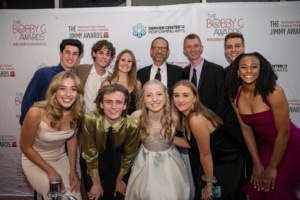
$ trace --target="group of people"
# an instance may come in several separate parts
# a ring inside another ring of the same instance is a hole
[[[62,180],[63,189],[70,195],[78,199],[99,200],[175,199],[182,200],[202,199],[243,200],[249,196],[252,200],[297,199],[296,188],[300,180],[300,162],[296,158],[300,148],[300,130],[290,121],[288,103],[282,88],[276,84],[277,76],[274,72],[270,63],[260,53],[246,53],[243,34],[232,32],[225,37],[224,51],[231,64],[225,69],[221,66],[202,58],[203,47],[200,37],[195,34],[190,34],[185,37],[183,44],[183,52],[191,63],[184,68],[166,63],[170,52],[168,41],[162,37],[155,38],[151,43],[150,52],[153,64],[137,70],[136,60],[133,52],[128,49],[121,51],[117,56],[113,72],[109,73],[106,69],[114,57],[116,51],[112,43],[106,40],[101,40],[92,45],[91,54],[94,62],[90,65],[77,65],[83,50],[81,42],[75,39],[64,39],[60,45],[60,62],[58,66],[40,69],[33,76],[24,94],[20,119],[21,129],[20,145],[22,152],[22,164],[26,177],[36,192],[38,198],[48,199],[49,181]],[[76,172],[77,157],[80,157],[81,180]]]

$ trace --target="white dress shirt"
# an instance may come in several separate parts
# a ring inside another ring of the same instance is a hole
[[[95,99],[100,88],[101,84],[110,74],[107,70],[105,74],[101,76],[96,72],[94,64],[93,66],[88,77],[87,81],[85,85],[84,92],[85,92],[84,97],[85,104],[86,108],[86,113],[88,112],[96,109],[96,105],[94,102]]]

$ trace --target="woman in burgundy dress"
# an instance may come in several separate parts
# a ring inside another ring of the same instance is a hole
[[[288,103],[284,91],[280,86],[276,84],[277,76],[273,70],[271,65],[263,56],[255,52],[248,54],[242,54],[234,61],[233,66],[229,71],[226,80],[227,93],[232,102],[232,105],[237,115],[243,134],[244,139],[251,155],[253,162],[253,168],[251,182],[244,187],[244,191],[253,199],[258,200],[280,200],[284,199],[297,200],[296,189],[297,185],[300,181],[300,161],[299,157],[300,147],[300,129],[295,126],[290,120]],[[253,134],[254,129],[257,135]]]

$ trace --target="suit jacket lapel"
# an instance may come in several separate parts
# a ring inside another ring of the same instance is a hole
[[[198,83],[198,88],[200,88],[203,83],[204,80],[208,70],[208,68],[206,64],[206,63],[205,59],[204,61],[201,72],[200,77],[200,79]]]
[[[170,85],[172,85],[171,79],[172,75],[171,77],[172,71],[171,73],[171,68],[166,62],[167,74],[167,87],[169,88]]]

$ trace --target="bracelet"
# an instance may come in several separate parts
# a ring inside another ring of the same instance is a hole
[[[202,180],[208,184],[213,184],[217,182],[216,178],[214,177],[211,179],[207,179],[203,174],[202,179]]]

